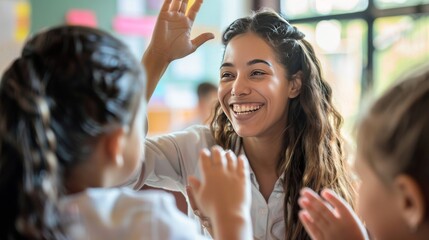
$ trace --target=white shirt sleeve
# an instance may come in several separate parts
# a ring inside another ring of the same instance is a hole
[[[134,189],[139,189],[145,184],[170,190],[184,192],[187,184],[187,177],[191,175],[199,176],[198,165],[197,165],[201,149],[213,146],[215,142],[207,126],[199,125],[195,125],[184,130],[173,133],[150,138],[145,141],[145,152],[141,174],[138,180],[134,185]]]

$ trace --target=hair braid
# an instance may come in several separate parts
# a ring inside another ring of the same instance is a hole
[[[15,128],[16,134],[7,134],[5,127],[11,127],[8,117],[9,112],[5,113],[6,120],[2,121],[1,128],[2,142],[7,142],[9,146],[14,148],[16,152],[21,153],[20,164],[23,171],[21,178],[22,186],[18,190],[18,210],[15,223],[17,230],[21,235],[39,239],[60,239],[65,238],[60,228],[56,205],[59,195],[60,180],[57,159],[55,154],[56,142],[55,136],[50,126],[50,109],[47,99],[42,95],[45,91],[44,85],[34,73],[34,69],[30,59],[20,58],[14,62],[8,77],[3,79],[2,98],[7,99],[8,103],[14,105],[16,123]],[[22,75],[27,72],[29,76]]]

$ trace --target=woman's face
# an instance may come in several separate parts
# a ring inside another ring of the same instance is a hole
[[[407,234],[409,230],[406,223],[402,218],[398,210],[399,204],[398,199],[393,188],[389,187],[385,182],[382,182],[380,178],[363,157],[358,154],[355,163],[355,168],[358,175],[361,180],[361,183],[358,189],[357,210],[358,214],[362,219],[368,230],[370,235],[380,240],[387,239],[407,239]]]
[[[218,92],[218,97],[223,110],[231,122],[234,129],[239,136],[244,137],[256,137],[273,134],[277,134],[283,132],[286,126],[287,114],[286,110],[289,98],[297,97],[298,93],[294,93],[291,89],[293,84],[286,78],[287,74],[285,69],[278,61],[273,49],[260,37],[253,33],[249,32],[236,36],[230,41],[226,47],[223,62],[220,69],[220,82]]]

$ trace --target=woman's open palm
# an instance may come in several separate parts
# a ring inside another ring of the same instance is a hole
[[[191,31],[193,23],[202,3],[202,0],[195,0],[194,4],[186,12],[188,5],[188,0],[165,0],[160,11],[151,40],[151,48],[154,53],[159,54],[169,62],[181,58],[190,54],[196,50],[200,46],[207,41],[214,38],[213,33],[205,33],[201,34],[195,38],[191,40]]]

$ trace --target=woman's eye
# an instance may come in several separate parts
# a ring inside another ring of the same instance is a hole
[[[261,71],[254,71],[250,74],[253,76],[258,76],[265,75],[265,73]]]
[[[230,78],[234,76],[230,73],[228,72],[227,72],[221,74],[221,78]]]

